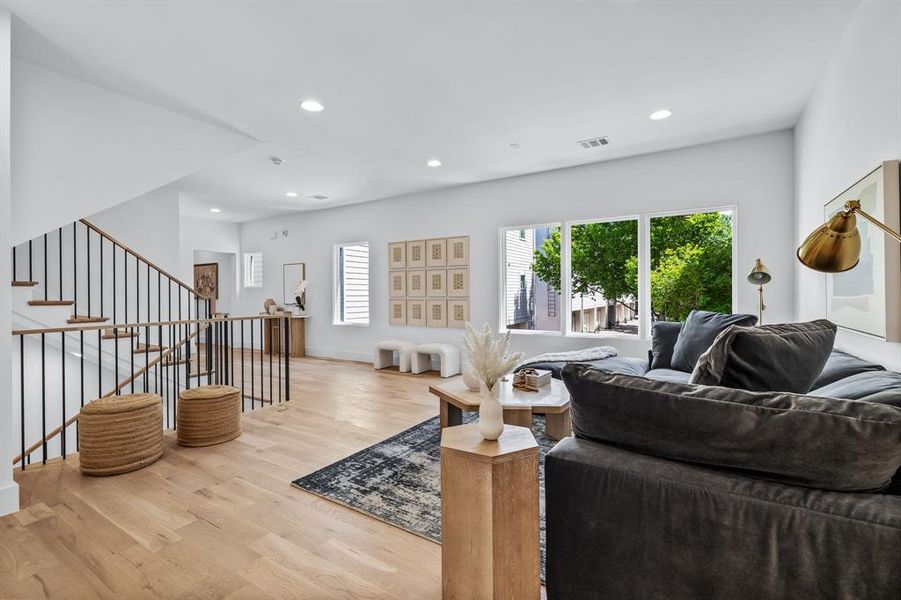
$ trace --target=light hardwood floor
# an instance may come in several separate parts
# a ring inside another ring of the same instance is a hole
[[[172,433],[167,434],[163,459],[141,471],[110,478],[82,477],[75,458],[18,473],[23,511],[0,519],[0,598],[230,598],[438,599],[441,592],[439,545],[289,486],[292,481],[438,414],[437,399],[427,389],[438,377],[373,370],[368,364],[293,358],[291,368],[292,401],[243,416],[244,435],[228,444],[204,448],[178,448]]]

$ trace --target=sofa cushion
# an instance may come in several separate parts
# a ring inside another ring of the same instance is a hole
[[[848,399],[860,399],[887,390],[901,390],[901,373],[889,371],[870,371],[855,374],[825,386],[812,390],[809,395]]]
[[[575,436],[670,459],[745,470],[763,478],[816,488],[844,491],[877,491],[888,483],[901,464],[901,409],[880,404],[804,396],[781,392],[756,392],[718,387],[664,382],[624,375],[610,374],[577,365],[570,365],[563,369],[563,379],[571,395],[571,414]]]
[[[678,383],[688,383],[691,376],[691,374],[685,372],[667,368],[650,369],[644,376],[649,379],[660,381],[668,381]]]
[[[859,399],[860,401],[891,405],[896,407],[901,408],[901,387],[898,388],[886,389],[863,397]]]
[[[671,361],[670,368],[691,373],[701,355],[711,346],[717,335],[732,325],[753,326],[757,321],[757,316],[746,314],[725,314],[707,311],[692,310],[682,327],[675,345]]]
[[[690,379],[691,383],[720,386],[755,391],[779,391],[799,393],[808,392],[823,368],[832,350],[837,327],[827,320],[816,320],[811,322],[767,325],[756,327],[732,326],[721,333],[710,347],[699,359]]]
[[[661,321],[653,324],[652,329],[652,342],[650,366],[651,369],[670,369],[673,352],[680,332],[682,328],[682,322],[673,322]]]
[[[885,367],[865,360],[838,349],[833,349],[831,354],[819,376],[812,386],[812,389],[817,389],[825,386],[855,374],[870,371],[884,371]]]
[[[648,371],[648,361],[642,358],[629,357],[623,356],[615,356],[607,358],[589,361],[576,361],[582,364],[589,365],[608,372],[642,376]],[[566,361],[548,361],[546,362],[530,363],[525,366],[516,368],[515,371],[519,371],[523,368],[531,368],[551,371],[553,378],[560,379],[562,368],[571,363]]]

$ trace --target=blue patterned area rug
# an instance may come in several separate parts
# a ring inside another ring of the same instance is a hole
[[[440,473],[440,439],[439,418],[436,416],[381,442],[306,476],[293,481],[292,485],[438,543],[441,539]],[[534,415],[532,430],[539,445],[541,573],[543,581],[545,570],[545,509],[544,458],[557,441],[546,436],[544,417]],[[476,413],[464,413],[464,423],[476,421]]]

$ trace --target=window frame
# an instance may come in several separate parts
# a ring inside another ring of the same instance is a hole
[[[263,270],[263,253],[259,251],[243,252],[243,287],[246,289],[261,289],[263,286],[264,275]],[[254,284],[253,265],[254,257],[258,257],[261,264],[260,269],[260,275],[259,284]]]
[[[333,305],[332,324],[336,326],[361,327],[369,327],[372,321],[372,264],[371,243],[367,240],[337,243],[333,245],[333,287],[332,292]],[[369,263],[367,285],[368,314],[366,323],[344,321],[340,319],[341,308],[340,289],[341,265],[340,267],[341,251],[344,247],[365,245],[369,251],[368,258]]]
[[[691,207],[664,211],[653,211],[604,217],[567,220],[526,225],[502,226],[498,228],[498,294],[497,299],[498,329],[500,333],[510,332],[514,335],[530,335],[646,342],[651,338],[650,285],[650,229],[651,219],[659,217],[680,216],[711,212],[732,212],[732,310],[736,309],[738,302],[738,276],[739,212],[737,203],[721,205]],[[639,307],[638,316],[639,327],[637,335],[612,335],[608,333],[587,333],[572,331],[571,315],[572,311],[571,258],[572,226],[590,223],[623,221],[624,220],[638,220],[638,303]],[[513,231],[542,228],[543,227],[561,227],[561,280],[560,303],[557,308],[560,319],[559,330],[542,330],[510,329],[506,327],[506,258],[505,235],[506,231]]]

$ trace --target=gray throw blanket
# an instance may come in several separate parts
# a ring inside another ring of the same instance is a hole
[[[524,359],[517,367],[517,369],[531,364],[553,362],[584,362],[604,359],[617,356],[618,352],[615,348],[608,346],[599,346],[580,350],[542,354]]]

